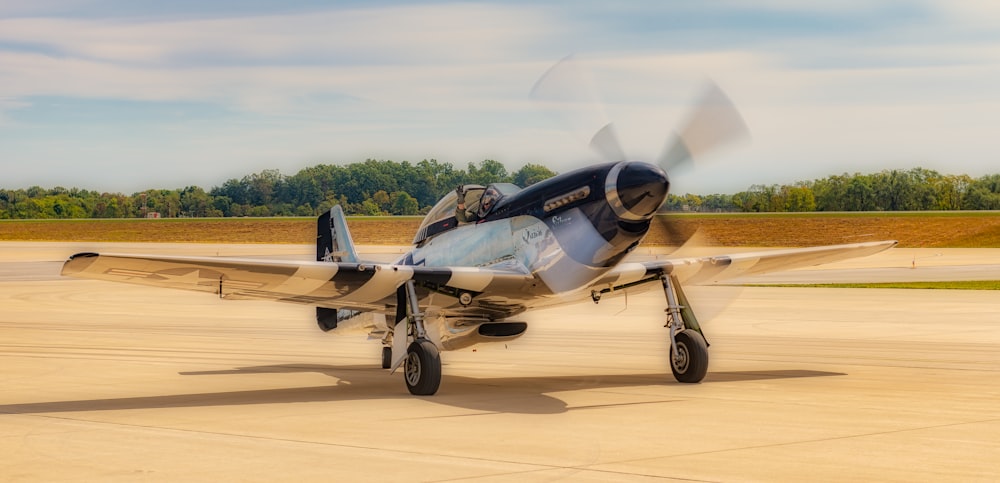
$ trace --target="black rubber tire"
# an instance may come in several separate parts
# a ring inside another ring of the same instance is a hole
[[[391,368],[392,358],[392,352],[391,347],[382,347],[382,356],[381,365],[382,369],[387,369]]]
[[[707,344],[703,336],[697,331],[686,329],[675,335],[675,340],[680,360],[676,360],[670,355],[670,362],[672,373],[677,381],[683,383],[698,383],[702,381],[707,373],[709,359]]]
[[[425,339],[413,341],[408,347],[406,360],[404,366],[404,379],[411,394],[421,396],[427,396],[435,394],[440,386],[442,370],[439,351],[433,343]]]

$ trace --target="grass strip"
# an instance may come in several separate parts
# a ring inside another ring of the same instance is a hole
[[[821,288],[879,288],[902,289],[932,289],[955,290],[1000,290],[1000,280],[992,281],[941,281],[919,282],[894,282],[872,283],[833,283],[811,284],[748,284],[743,286],[752,287],[798,287]]]

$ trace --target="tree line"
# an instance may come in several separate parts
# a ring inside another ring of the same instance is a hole
[[[151,189],[129,195],[59,187],[47,189],[36,186],[26,189],[0,189],[0,218],[17,219],[73,218],[135,218],[154,213],[167,217],[314,216],[340,204],[349,215],[416,215],[425,213],[445,194],[460,184],[506,182],[527,186],[556,174],[542,165],[529,164],[512,173],[499,161],[485,160],[462,169],[431,159],[416,163],[370,160],[341,166],[323,164],[303,169],[288,177],[275,170],[268,170],[229,180],[207,191],[197,186],[171,190]],[[753,185],[747,190],[734,194],[670,195],[665,205],[666,210],[706,212],[775,212],[848,211],[1000,210],[1000,173],[976,178],[965,175],[944,175],[932,170],[915,168],[908,170],[887,170],[870,174],[844,174],[787,185]]]
[[[869,211],[990,210],[1000,210],[1000,174],[987,175],[979,178],[973,178],[967,175],[943,175],[935,171],[921,168],[907,170],[886,170],[871,174],[843,174],[791,185],[752,185],[749,190],[732,195],[731,200],[735,210],[747,212]]]
[[[503,164],[492,159],[470,164],[464,169],[432,159],[414,163],[370,159],[365,161],[341,166],[323,164],[306,168],[291,176],[282,175],[278,170],[268,170],[229,180],[207,191],[200,187],[190,186],[179,189],[150,189],[129,195],[63,187],[47,189],[36,186],[25,189],[0,189],[0,219],[99,218],[138,218],[153,213],[166,217],[315,216],[339,203],[348,215],[416,215],[427,212],[444,194],[462,184],[484,184],[507,181],[525,187],[556,174],[539,164],[528,164],[511,173]]]
[[[669,196],[665,207],[671,211],[720,212],[777,212],[902,211],[1000,210],[1000,174],[987,175],[979,178],[973,178],[967,175],[944,175],[932,170],[915,168],[908,170],[885,170],[872,174],[844,173],[810,181],[802,181],[791,184],[753,185],[747,190],[732,195],[726,194]]]

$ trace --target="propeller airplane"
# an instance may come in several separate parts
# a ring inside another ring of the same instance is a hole
[[[339,205],[317,218],[316,261],[302,261],[93,253],[78,253],[66,260],[61,274],[68,276],[205,292],[227,299],[267,300],[316,306],[316,320],[321,330],[337,332],[363,331],[382,343],[382,367],[394,371],[402,366],[406,386],[413,395],[434,395],[442,380],[440,352],[466,348],[476,344],[508,341],[522,336],[529,326],[515,318],[527,310],[586,301],[600,302],[604,298],[661,287],[665,296],[671,372],[679,383],[698,383],[706,376],[709,359],[706,338],[681,285],[705,283],[871,255],[896,245],[890,241],[773,250],[702,257],[671,257],[650,261],[631,261],[626,257],[642,242],[670,191],[668,171],[746,136],[746,125],[723,91],[711,84],[682,128],[655,163],[626,160],[609,123],[592,138],[592,147],[613,161],[580,168],[523,188],[511,184],[465,185],[441,198],[420,223],[410,251],[391,264],[366,261],[359,256]],[[565,61],[558,64],[536,85],[536,92],[547,87],[544,82],[572,65]]]

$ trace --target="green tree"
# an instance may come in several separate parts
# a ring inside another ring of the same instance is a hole
[[[415,197],[421,206],[432,206],[447,193],[455,189],[458,185],[466,182],[466,172],[462,170],[456,170],[451,163],[442,163],[434,159],[420,161],[415,168],[415,182],[412,186],[408,186],[405,191]]]
[[[526,187],[549,178],[553,177],[557,174],[545,166],[537,164],[529,164],[525,165],[513,174],[512,179],[512,183],[522,187]]]
[[[483,185],[499,182],[510,182],[511,180],[506,169],[502,163],[494,160],[487,159],[480,162],[478,166],[470,162],[468,166],[468,183]]]
[[[180,191],[179,197],[180,207],[180,212],[185,216],[197,217],[220,216],[222,212],[214,207],[212,201],[211,196],[199,187],[193,186],[189,186]]]
[[[697,212],[701,211],[702,199],[700,196],[694,194],[685,194],[684,199],[685,206],[687,206],[687,209],[691,211]]]
[[[295,216],[314,216],[316,215],[310,203],[305,203],[305,204],[298,206],[295,211]]]
[[[936,205],[933,209],[944,210],[957,210],[962,209],[962,201],[973,180],[967,175],[947,175],[934,180],[933,183],[933,188],[935,192]]]
[[[793,212],[811,212],[816,210],[816,204],[814,195],[812,189],[803,183],[797,186],[784,186],[783,189],[785,202],[784,211]]]
[[[270,209],[265,205],[251,206],[248,211],[246,216],[257,217],[267,217],[271,216]]]
[[[223,216],[227,217],[232,216],[231,208],[233,204],[232,200],[227,196],[210,196],[213,208],[215,210]]]
[[[968,190],[963,199],[963,209],[976,210],[995,210],[1000,209],[1000,174],[995,174],[976,179],[970,184]]]
[[[388,193],[384,190],[377,190],[370,199],[378,206],[378,210],[382,213],[387,213],[390,211],[392,202]]]
[[[702,197],[702,211],[707,212],[730,212],[735,211],[738,209],[733,205],[731,196],[722,194],[711,194]]]
[[[381,216],[385,214],[381,209],[376,202],[369,198],[367,198],[360,204],[360,214],[367,216]]]
[[[274,200],[274,195],[281,190],[284,181],[283,177],[278,170],[264,170],[259,173],[253,174],[243,179],[241,183],[247,187],[248,202],[257,206],[266,206],[271,204]]]
[[[398,191],[391,194],[391,206],[390,213],[396,215],[415,215],[419,213],[420,207],[417,199],[402,191]]]
[[[210,192],[213,196],[223,196],[229,199],[232,203],[241,204],[245,204],[249,202],[249,184],[234,178],[226,181],[219,187],[212,188]],[[247,181],[247,176],[242,179]]]
[[[875,191],[872,185],[872,179],[867,176],[854,175],[848,182],[845,191],[846,199],[842,208],[847,211],[872,211],[878,206],[875,196]]]
[[[398,191],[398,183],[391,162],[368,159],[362,163],[355,163],[347,166],[346,181],[341,186],[337,186],[336,191],[345,195],[352,200],[364,200],[369,198],[376,192],[382,190],[389,192]]]
[[[850,176],[846,173],[817,180],[811,183],[811,187],[813,191],[817,211],[846,211],[845,200],[847,183]]]

